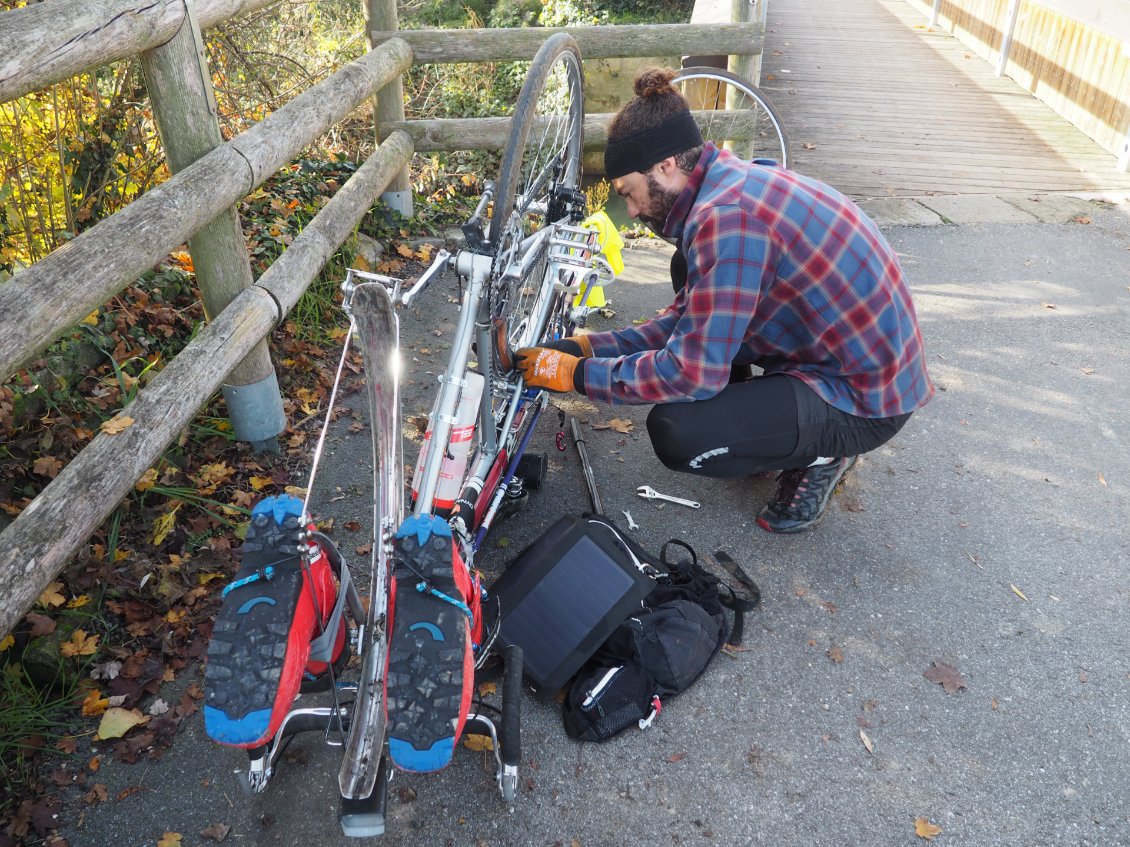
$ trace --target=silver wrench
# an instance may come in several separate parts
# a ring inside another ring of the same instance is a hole
[[[627,510],[622,510],[622,512],[625,516],[627,520],[628,524],[628,529],[631,531],[639,530],[640,527]]]
[[[692,508],[696,509],[700,508],[700,503],[695,501],[663,494],[658,492],[646,484],[637,488],[637,495],[646,499],[657,499],[667,501]]]

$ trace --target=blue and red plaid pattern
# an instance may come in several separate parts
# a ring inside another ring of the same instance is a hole
[[[745,162],[709,143],[667,218],[664,234],[680,239],[688,264],[687,284],[664,311],[642,325],[588,335],[595,355],[584,363],[584,389],[589,398],[607,403],[642,404],[699,400],[713,397],[727,385],[732,362],[758,364],[767,373],[783,373],[801,379],[833,407],[864,418],[890,417],[922,408],[935,392],[924,363],[923,344],[911,297],[894,252],[874,224],[856,205],[830,186],[767,162]]]

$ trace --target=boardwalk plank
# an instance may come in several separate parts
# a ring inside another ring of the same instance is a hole
[[[955,193],[1001,194],[1048,192],[1130,191],[1130,176],[1115,171],[1116,158],[1007,77],[996,78],[993,67],[943,30],[928,31],[925,18],[903,0],[772,0],[769,7],[761,85],[777,106],[792,134],[795,169],[823,179],[856,198]]]

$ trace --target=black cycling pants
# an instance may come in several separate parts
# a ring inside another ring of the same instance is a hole
[[[879,419],[860,418],[837,409],[824,401],[801,380],[780,374],[756,377],[732,383],[710,400],[656,405],[649,414],[646,425],[657,457],[670,469],[715,478],[742,477],[765,471],[804,467],[817,458],[853,456],[873,450],[895,436],[911,414]]]

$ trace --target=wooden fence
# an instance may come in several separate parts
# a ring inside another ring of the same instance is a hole
[[[170,132],[161,129],[173,177],[0,286],[0,326],[22,328],[0,334],[0,381],[8,378],[68,330],[187,240],[199,275],[197,234],[234,211],[235,204],[312,142],[387,86],[393,89],[412,61],[457,62],[529,59],[554,29],[371,32],[373,50],[314,86],[247,131],[225,143],[196,140],[202,148],[174,165]],[[277,326],[385,188],[402,172],[414,150],[413,136],[454,138],[451,128],[470,133],[440,149],[501,148],[509,119],[484,119],[478,122],[408,122],[383,129],[381,144],[257,282],[226,292],[223,308],[209,309],[210,324],[119,413],[133,421],[117,434],[99,433],[0,535],[0,634],[7,633],[206,401]],[[175,122],[177,108],[198,108],[212,81],[205,65],[193,79],[190,52],[194,43],[203,63],[199,29],[271,4],[274,0],[163,0],[141,7],[130,0],[48,0],[0,15],[0,100],[9,100],[79,73],[138,54],[152,65],[146,80],[153,100],[165,98],[166,121]],[[569,28],[589,57],[626,57],[699,53],[760,54],[764,30],[761,23]],[[230,252],[211,257],[219,275],[225,265],[247,263],[246,251],[236,255]],[[589,129],[601,121],[598,115],[585,124]]]
[[[1130,163],[1128,140],[1130,126],[1130,32],[1115,33],[1102,30],[1085,19],[1084,13],[1091,0],[1072,0],[1072,16],[1037,0],[906,0],[968,45],[971,50],[1023,86],[1109,151],[1120,157],[1120,169],[1125,171]]]

